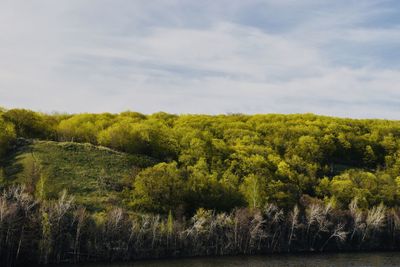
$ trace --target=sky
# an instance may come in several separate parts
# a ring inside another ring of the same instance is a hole
[[[26,108],[44,112],[117,112],[132,110],[148,114],[156,112],[221,114],[232,113],[312,113],[342,117],[400,119],[400,0],[219,0],[49,0],[28,1],[18,0],[0,0],[0,106],[8,108]]]

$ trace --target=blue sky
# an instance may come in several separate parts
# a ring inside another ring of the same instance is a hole
[[[264,0],[163,1],[119,0],[43,0],[39,1],[1,0],[0,8],[0,106],[29,108],[46,112],[120,112],[128,109],[146,113],[161,111],[176,113],[303,113],[307,112],[346,117],[400,119],[400,1],[394,0],[330,0]]]

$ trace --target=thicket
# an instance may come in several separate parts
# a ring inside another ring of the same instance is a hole
[[[177,219],[170,213],[166,216],[132,213],[118,207],[103,213],[90,213],[83,207],[74,205],[73,196],[68,196],[65,191],[61,192],[58,199],[37,201],[21,187],[11,187],[0,194],[0,258],[2,266],[21,265],[29,263],[47,264],[52,263],[95,261],[123,261],[148,258],[194,256],[203,255],[224,255],[316,251],[350,251],[379,249],[394,250],[400,248],[400,210],[396,208],[388,208],[382,204],[363,210],[359,208],[357,199],[353,199],[346,210],[335,209],[332,204],[308,198],[302,198],[299,204],[286,211],[273,204],[266,204],[262,209],[237,208],[228,213],[218,213],[212,210],[198,209],[194,215],[188,219],[182,218]]]

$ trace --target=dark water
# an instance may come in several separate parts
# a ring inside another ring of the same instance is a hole
[[[353,266],[357,267],[366,266],[382,266],[387,267],[396,266],[400,266],[400,252],[396,253],[355,253],[321,254],[278,255],[267,256],[231,257],[200,258],[168,260],[162,260],[140,261],[128,263],[106,264],[97,264],[80,265],[84,267],[159,267],[223,267],[282,267],[292,267],[297,266],[301,267],[316,266],[320,267],[337,266]]]

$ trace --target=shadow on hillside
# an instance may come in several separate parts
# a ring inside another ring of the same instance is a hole
[[[18,160],[20,155],[27,152],[32,151],[32,147],[33,141],[27,139],[19,138],[16,142],[12,150],[8,156],[5,161],[4,168],[5,175],[7,183],[8,182],[12,182],[16,180],[18,175],[22,172],[24,168],[22,163]]]

